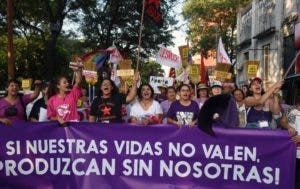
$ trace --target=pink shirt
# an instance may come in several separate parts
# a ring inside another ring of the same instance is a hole
[[[61,98],[59,95],[55,95],[51,97],[48,101],[47,108],[47,116],[48,118],[53,117],[59,117],[63,119],[65,121],[79,121],[79,116],[77,110],[77,100],[80,98],[81,94],[81,88],[79,87],[73,87],[70,93],[69,93],[64,97],[66,98]]]

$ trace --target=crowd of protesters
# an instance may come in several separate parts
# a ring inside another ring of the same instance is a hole
[[[81,79],[81,71],[75,70],[75,81],[71,88],[67,78],[64,76],[58,77],[55,81],[47,82],[35,81],[33,94],[20,95],[20,85],[19,81],[12,79],[7,82],[5,97],[0,98],[0,124],[9,125],[16,121],[57,121],[61,124],[74,121],[80,121],[80,117],[78,113],[78,108],[85,108],[89,109],[88,122],[113,123],[121,123],[125,122],[132,123],[139,125],[146,125],[166,123],[179,126],[180,127],[184,125],[192,127],[198,125],[198,115],[205,102],[211,97],[220,95],[223,93],[230,93],[235,100],[237,113],[239,122],[238,127],[243,128],[272,129],[287,129],[293,140],[299,147],[300,141],[299,129],[300,127],[300,96],[296,100],[296,104],[287,108],[283,106],[279,96],[280,89],[283,84],[283,80],[280,80],[264,91],[263,86],[263,81],[257,77],[251,79],[248,85],[241,88],[234,88],[230,90],[224,90],[224,85],[219,81],[215,80],[208,85],[204,84],[192,85],[186,84],[182,84],[177,87],[163,85],[159,87],[161,93],[155,96],[153,87],[148,84],[142,84],[138,87],[140,79],[139,73],[134,74],[133,83],[128,92],[119,92],[118,88],[112,80],[106,78],[101,81],[99,87],[99,93],[89,105],[89,98],[86,90],[80,87]],[[26,114],[26,105],[33,101],[38,97],[41,92],[41,97],[35,102],[28,117]],[[299,173],[300,167],[300,149],[298,146],[297,155],[297,174],[296,179],[300,177]]]

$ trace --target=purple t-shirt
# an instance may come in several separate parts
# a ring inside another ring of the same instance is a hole
[[[197,118],[200,110],[198,104],[194,101],[192,100],[190,105],[189,106],[185,106],[183,105],[177,100],[172,103],[169,110],[167,114],[167,117],[177,121],[179,121],[183,123],[183,125],[187,125]]]
[[[166,100],[162,102],[161,101],[160,105],[163,111],[163,114],[167,114],[168,111],[173,101]]]
[[[5,98],[1,98],[0,101],[0,117],[3,118],[7,118],[11,120],[12,122],[21,121],[25,121],[25,111],[20,100],[20,98],[19,97],[14,105],[13,105],[8,102]],[[23,95],[19,96],[22,97],[25,106],[25,108],[27,104],[30,103],[30,94],[26,94],[28,95]]]
[[[203,105],[207,99],[208,98],[198,98],[193,100],[198,104],[199,108],[200,109],[201,109]]]

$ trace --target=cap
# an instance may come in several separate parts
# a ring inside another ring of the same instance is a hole
[[[197,87],[198,90],[204,89],[208,89],[208,88],[205,84],[201,84],[201,82]]]
[[[221,87],[222,89],[222,82],[217,80],[214,80],[210,85],[211,88],[216,87]]]
[[[256,80],[260,82],[261,84],[262,80],[260,77],[254,77],[250,79],[249,82],[249,87],[250,87],[252,83]]]
[[[163,88],[167,89],[168,87],[168,85],[164,84],[161,85],[157,87],[159,88]]]

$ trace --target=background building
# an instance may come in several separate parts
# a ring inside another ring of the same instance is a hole
[[[280,79],[295,56],[296,50],[294,46],[294,37],[295,25],[298,17],[297,10],[297,4],[299,4],[299,0],[253,0],[248,6],[239,11],[237,21],[237,62],[236,66],[237,70],[237,77],[236,82],[238,86],[249,83],[246,74],[246,62],[249,60],[255,60],[259,61],[259,68],[257,74],[257,76],[261,77],[266,85],[268,85]],[[295,68],[290,72],[294,72]]]

